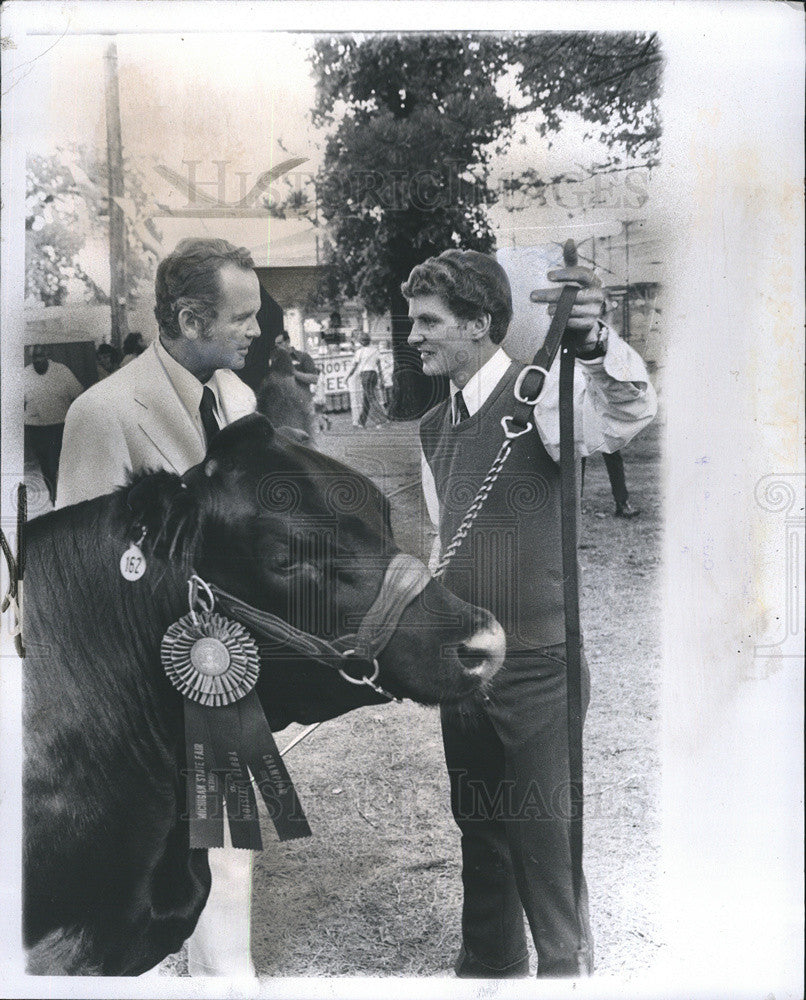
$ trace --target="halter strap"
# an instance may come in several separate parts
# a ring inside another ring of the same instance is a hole
[[[406,608],[425,588],[432,579],[427,567],[419,560],[408,554],[398,553],[389,563],[379,592],[373,604],[365,615],[357,633],[354,650],[359,657],[374,660],[384,649],[393,635]]]
[[[255,607],[221,589],[214,584],[209,584],[217,603],[224,613],[231,615],[255,632],[261,640],[270,642],[279,648],[290,649],[307,659],[311,659],[333,668],[340,664],[342,657],[341,651],[328,641],[312,634],[300,630],[274,614]]]
[[[253,631],[259,639],[270,642],[280,649],[290,649],[304,658],[339,671],[346,680],[367,684],[386,697],[393,698],[376,683],[378,672],[377,658],[389,642],[406,608],[425,588],[432,579],[426,567],[413,556],[397,553],[387,567],[378,595],[362,621],[357,634],[339,637],[333,643],[297,628],[278,616],[253,606],[211,584],[210,589],[222,610],[236,618]],[[347,658],[354,662],[368,665],[370,673],[359,681],[345,674],[343,669]]]

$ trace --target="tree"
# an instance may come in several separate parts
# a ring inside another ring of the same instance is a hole
[[[488,180],[489,145],[507,126],[508,108],[493,86],[505,65],[498,42],[488,37],[434,35],[414,36],[373,36],[363,39],[341,36],[316,42],[313,60],[318,80],[315,122],[329,122],[341,101],[347,106],[325,148],[325,164],[317,183],[319,214],[328,224],[326,285],[335,302],[343,296],[356,296],[373,312],[391,311],[395,362],[394,413],[402,418],[424,412],[445,389],[422,376],[419,356],[407,346],[407,306],[398,288],[415,264],[451,245],[490,251],[492,238],[483,208],[494,198]]]
[[[103,301],[103,294],[82,270],[79,263],[79,251],[86,241],[88,224],[82,209],[73,176],[56,155],[28,157],[26,184],[26,297],[37,298],[46,305],[61,305],[67,296],[71,282],[75,279],[84,284],[89,300]]]
[[[81,264],[81,252],[91,237],[106,236],[108,224],[107,162],[93,150],[78,146],[61,148],[57,153],[46,156],[32,155],[27,159],[26,182],[26,296],[38,299],[46,305],[62,305],[72,289],[82,289],[86,301],[109,304],[109,294],[98,285]],[[131,160],[124,159],[127,197],[122,199],[127,216],[128,265],[127,272],[127,293],[130,299],[136,297],[142,280],[153,275],[156,255],[139,234],[135,220],[138,209],[144,211],[150,200],[145,188],[141,171]]]
[[[398,289],[414,265],[451,246],[488,251],[494,246],[486,209],[500,196],[490,182],[491,158],[505,149],[517,118],[541,110],[541,133],[559,130],[564,113],[575,112],[597,129],[609,147],[629,155],[656,156],[658,136],[657,101],[660,56],[656,36],[557,33],[537,35],[424,34],[407,35],[337,36],[317,40],[311,57],[318,88],[313,123],[332,127],[317,184],[318,211],[326,224],[324,294],[334,303],[355,295],[373,312],[391,311],[395,364],[394,415],[405,419],[418,415],[444,394],[446,387],[422,376],[419,357],[407,347],[406,304]],[[504,74],[511,80],[508,94]]]
[[[570,32],[557,32],[549,34],[520,36],[512,40],[510,51],[516,67],[516,84],[523,101],[517,104],[516,117],[521,118],[533,112],[539,112],[540,120],[536,126],[537,135],[546,137],[561,130],[568,115],[576,114],[590,127],[585,136],[609,153],[587,168],[590,175],[637,168],[649,169],[658,165],[661,133],[659,102],[663,59],[657,34]],[[521,175],[506,182],[505,189],[536,195],[551,183],[580,180],[576,173],[546,178],[534,169],[527,169]]]
[[[516,81],[527,102],[517,107],[518,115],[539,109],[544,119],[538,130],[541,136],[561,130],[564,116],[574,112],[597,129],[597,137],[613,151],[614,162],[620,162],[619,149],[627,156],[639,159],[647,166],[657,165],[661,132],[658,106],[662,65],[659,39],[656,34],[569,32],[520,36],[510,43],[512,60],[518,64]],[[610,164],[599,164],[603,170]]]

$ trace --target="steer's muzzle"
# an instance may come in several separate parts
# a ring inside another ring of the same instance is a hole
[[[503,628],[491,613],[482,609],[477,609],[474,622],[475,628],[473,634],[456,648],[456,652],[462,665],[467,673],[477,678],[484,684],[490,681],[503,664],[506,651],[506,640]]]

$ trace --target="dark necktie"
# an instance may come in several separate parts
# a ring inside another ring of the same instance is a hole
[[[206,443],[208,447],[220,429],[215,415],[216,411],[216,405],[214,393],[209,386],[204,386],[201,401],[199,407],[199,411],[205,435]]]
[[[469,418],[470,415],[468,410],[461,390],[459,390],[454,394],[455,412],[455,418],[454,423],[457,424]]]

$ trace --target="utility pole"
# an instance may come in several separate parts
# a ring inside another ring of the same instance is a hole
[[[116,42],[112,41],[107,48],[105,56],[105,91],[109,214],[110,303],[111,307],[111,344],[119,350],[128,331],[127,315],[126,238],[125,217],[123,211],[115,199],[123,197],[124,193],[120,109]]]
[[[625,294],[623,310],[623,330],[622,335],[624,340],[629,343],[631,334],[630,321],[630,252],[629,233],[630,221],[626,220],[623,223],[624,227],[625,243]]]
[[[629,227],[631,223],[628,219],[622,222],[624,226],[625,244],[625,283],[628,287],[630,283],[630,259],[629,255],[630,251],[629,234]]]

